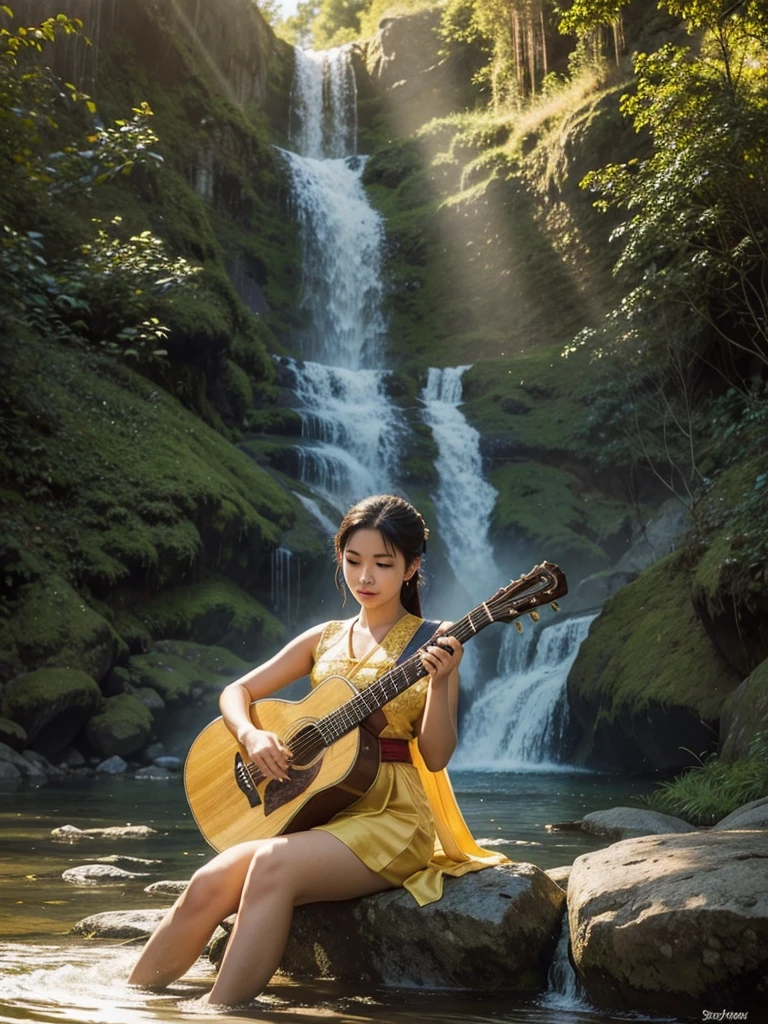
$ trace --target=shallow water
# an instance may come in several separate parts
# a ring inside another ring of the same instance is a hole
[[[202,959],[182,981],[160,995],[129,988],[124,981],[137,955],[137,943],[86,939],[68,934],[80,918],[105,910],[168,906],[173,898],[148,896],[142,888],[154,880],[185,878],[211,855],[189,814],[180,780],[159,782],[98,778],[0,795],[0,1021],[99,1022],[186,1021],[202,1014],[194,1000],[211,986],[213,970]],[[514,859],[530,861],[544,868],[570,863],[576,856],[604,844],[577,832],[547,832],[545,824],[579,818],[589,811],[628,803],[651,787],[647,781],[624,781],[582,774],[490,773],[456,772],[452,779],[463,811],[473,833]],[[620,1018],[570,1004],[558,1007],[556,998],[525,1001],[497,995],[381,989],[355,991],[326,982],[305,986],[277,978],[259,1002],[225,1015],[228,1020],[304,1020],[311,1018],[378,1024],[457,1024],[461,1022],[499,1024],[591,1024]],[[74,885],[61,880],[64,869],[116,853],[161,860],[161,864],[137,869],[148,872],[146,878],[110,885]],[[94,839],[70,843],[53,840],[50,829],[69,823],[83,828],[129,823],[151,825],[159,833],[142,839]]]

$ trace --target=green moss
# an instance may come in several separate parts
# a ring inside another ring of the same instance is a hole
[[[0,743],[4,743],[16,750],[23,750],[27,745],[28,737],[25,729],[17,723],[7,718],[0,718]]]
[[[499,493],[492,517],[492,531],[517,544],[534,542],[543,549],[542,558],[560,562],[564,569],[595,572],[608,565],[608,558],[600,544],[620,533],[627,523],[627,507],[596,492],[586,490],[581,480],[569,471],[531,461],[505,464],[490,474],[490,481]]]
[[[101,704],[102,698],[98,684],[83,671],[64,668],[44,668],[18,677],[6,689],[2,704],[2,714],[21,725],[27,732],[31,745],[45,755],[65,749],[84,723]]]
[[[138,688],[151,688],[166,704],[208,691],[218,693],[226,683],[245,674],[252,666],[224,648],[179,641],[161,641],[154,645],[149,653],[130,658],[128,670],[132,685]]]
[[[693,575],[693,598],[713,618],[727,609],[745,608],[763,611],[765,589],[764,570],[768,557],[768,455],[761,454],[730,466],[720,474],[697,508],[696,524],[688,543],[689,556],[696,560]]]
[[[133,753],[141,748],[150,736],[152,728],[152,715],[148,708],[134,695],[125,693],[106,699],[97,713],[88,721],[85,731],[86,738],[97,753],[105,757],[116,755],[124,756]]]
[[[249,658],[284,637],[284,627],[262,604],[224,577],[211,575],[198,582],[175,588],[142,606],[139,615],[146,626],[156,637],[199,640],[204,643],[223,645]]]
[[[7,680],[26,670],[54,665],[64,669],[77,669],[97,679],[101,679],[115,658],[126,649],[110,623],[90,607],[84,599],[61,577],[52,574],[43,581],[24,585],[18,591],[16,601],[5,609],[5,615],[0,620],[0,669]]]
[[[655,564],[608,601],[582,645],[569,677],[569,691],[592,702],[599,700],[604,709],[603,715],[610,720],[626,709],[636,713],[652,704],[690,709],[705,720],[716,721],[726,698],[738,686],[739,678],[715,648],[694,611],[684,563],[679,553],[673,553]]]

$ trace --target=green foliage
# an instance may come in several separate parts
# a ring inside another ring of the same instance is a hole
[[[682,817],[695,825],[704,826],[712,825],[745,803],[768,796],[768,733],[762,732],[756,735],[750,745],[748,758],[731,763],[723,762],[713,755],[694,765],[673,781],[664,782],[645,800],[651,808]]]
[[[599,345],[622,345],[629,358],[646,353],[658,355],[655,339],[672,337],[683,350],[698,351],[707,343],[730,349],[733,358],[744,356],[768,363],[768,331],[765,320],[766,263],[764,255],[768,239],[768,164],[765,140],[768,129],[768,82],[764,43],[757,35],[762,17],[756,4],[736,5],[722,18],[717,5],[679,3],[673,9],[705,31],[700,49],[667,43],[655,52],[635,57],[636,89],[622,98],[621,109],[652,142],[652,154],[587,174],[582,186],[596,194],[598,208],[619,210],[628,215],[613,234],[623,247],[614,271],[626,289],[624,298],[596,335]]]
[[[475,76],[475,81],[488,87],[494,107],[519,107],[524,99],[539,92],[548,69],[550,42],[550,29],[554,12],[553,0],[448,0],[442,17],[441,34],[447,44],[461,43],[477,47],[489,54],[488,61]]]

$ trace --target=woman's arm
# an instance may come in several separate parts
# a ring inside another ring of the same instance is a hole
[[[445,767],[454,751],[457,743],[457,715],[459,688],[458,666],[463,653],[463,647],[456,638],[448,635],[440,642],[451,648],[453,655],[442,647],[430,646],[422,656],[423,663],[430,673],[426,702],[418,727],[419,749],[428,770],[435,772]],[[449,628],[444,624],[443,629]]]
[[[249,710],[251,702],[261,699],[310,672],[314,661],[313,654],[324,628],[324,623],[308,630],[292,641],[270,659],[237,680],[227,685],[221,692],[219,706],[225,723],[259,769],[268,777],[286,779],[289,750],[274,733],[261,730],[253,721]]]

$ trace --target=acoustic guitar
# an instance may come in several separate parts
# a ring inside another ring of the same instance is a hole
[[[378,733],[385,723],[380,709],[427,674],[419,652],[436,641],[437,633],[410,657],[398,664],[361,692],[343,676],[330,676],[301,701],[264,698],[251,704],[251,715],[260,728],[276,733],[292,752],[287,782],[265,778],[219,717],[204,729],[194,741],[185,762],[184,781],[190,809],[206,841],[218,851],[244,841],[269,838],[323,824],[361,797],[374,782],[380,765]],[[450,627],[450,633],[463,644],[493,622],[510,621],[527,612],[537,620],[536,607],[553,602],[567,592],[566,577],[556,564],[544,562],[516,581],[511,582]]]

